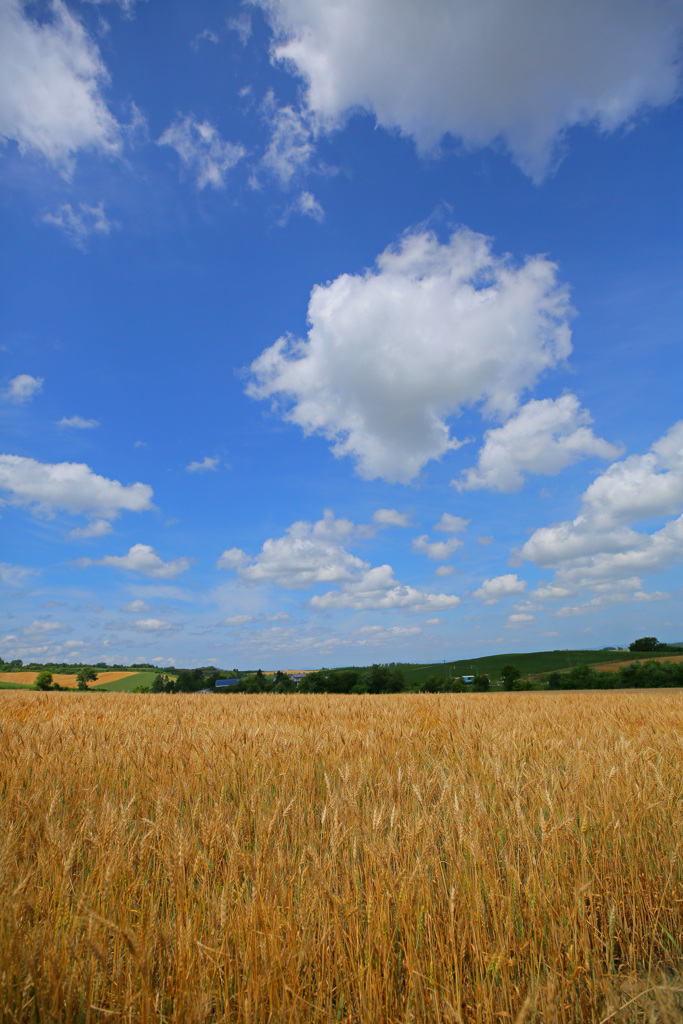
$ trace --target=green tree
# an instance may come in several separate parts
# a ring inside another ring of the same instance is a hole
[[[654,651],[660,648],[661,645],[656,637],[642,637],[632,642],[629,646],[629,650],[633,652],[647,652]]]
[[[52,672],[44,670],[37,674],[35,682],[36,687],[41,690],[47,690],[52,688],[53,679]]]
[[[166,685],[168,678],[165,674],[157,673],[154,678],[152,682],[151,692],[160,693],[165,691]]]
[[[97,680],[98,674],[96,670],[91,667],[85,666],[77,672],[78,690],[84,690],[88,689],[88,682],[93,682]]]
[[[515,683],[521,676],[521,672],[519,668],[512,664],[505,664],[501,670],[501,681],[504,690],[509,691],[513,689]]]
[[[484,674],[479,674],[474,677],[472,686],[475,692],[485,692],[489,690],[490,682],[488,675]]]

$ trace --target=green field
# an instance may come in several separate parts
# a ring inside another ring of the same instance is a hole
[[[0,689],[32,689],[32,687],[26,684],[18,683],[19,682],[0,681]]]
[[[410,685],[426,680],[430,675],[453,677],[464,675],[489,674],[493,683],[499,681],[502,667],[507,664],[512,664],[519,668],[523,677],[542,675],[550,672],[566,670],[580,665],[651,659],[654,653],[633,653],[629,651],[558,650],[550,651],[514,654],[508,653],[450,662],[440,662],[424,665],[400,664],[406,683]]]
[[[157,674],[155,671],[143,671],[121,679],[106,683],[100,684],[94,683],[90,688],[94,690],[98,690],[110,692],[131,692],[141,686],[147,687],[151,688],[152,682]]]

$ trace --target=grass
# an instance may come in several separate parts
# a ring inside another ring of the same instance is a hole
[[[155,671],[142,671],[121,679],[101,684],[95,683],[89,684],[90,688],[100,690],[111,692],[130,693],[140,686],[151,687],[153,680],[157,674]]]
[[[411,685],[424,681],[431,675],[455,677],[468,674],[489,673],[493,682],[499,680],[502,667],[506,664],[515,664],[520,670],[523,677],[540,675],[563,670],[580,665],[598,665],[602,663],[626,662],[651,658],[653,654],[625,651],[604,651],[586,650],[568,651],[560,650],[517,654],[511,653],[488,656],[480,658],[420,665],[408,664],[401,665],[407,685]]]
[[[632,693],[348,696],[157,696],[112,694],[94,702],[87,694],[2,693],[0,699],[0,1001],[6,1021],[233,1022],[275,1024],[483,1022],[681,1021],[683,913],[683,693]]]

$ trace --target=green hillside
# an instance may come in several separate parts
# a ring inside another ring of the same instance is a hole
[[[152,682],[157,673],[154,671],[143,671],[121,679],[106,683],[92,685],[90,689],[111,692],[131,692],[141,686],[147,687],[151,688]]]
[[[431,675],[453,677],[463,675],[489,674],[492,682],[499,681],[501,668],[508,663],[518,667],[524,677],[540,675],[554,671],[567,670],[578,665],[607,663],[611,662],[641,660],[653,657],[652,653],[633,653],[629,651],[613,651],[578,650],[570,651],[559,650],[516,654],[511,653],[491,655],[475,659],[468,659],[451,662],[439,662],[425,665],[405,664],[400,665],[408,685],[424,681]]]

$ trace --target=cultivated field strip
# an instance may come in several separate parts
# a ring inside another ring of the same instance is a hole
[[[0,698],[0,994],[4,1021],[444,1022],[449,1021],[680,1021],[683,1017],[683,696],[682,692],[359,696],[168,696],[2,691]]]

